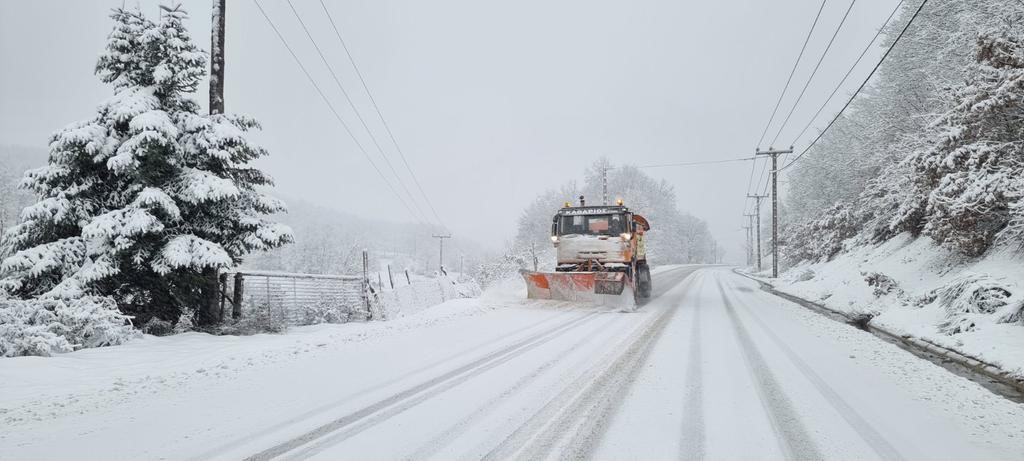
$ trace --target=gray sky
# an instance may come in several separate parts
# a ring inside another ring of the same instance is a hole
[[[818,0],[757,1],[581,1],[377,0],[370,2],[328,2],[329,8],[406,156],[439,213],[454,234],[496,248],[513,236],[520,211],[541,190],[582,178],[583,168],[602,155],[617,163],[654,164],[737,158],[751,154],[819,5]],[[259,164],[277,179],[279,193],[362,215],[400,220],[406,213],[338,124],[250,0],[228,0],[226,103],[228,111],[253,115],[265,125],[258,138],[272,153]],[[109,8],[122,5],[122,0],[2,0],[0,10],[0,143],[44,147],[51,132],[74,121],[91,117],[97,104],[111,93],[91,72],[110,30]],[[650,174],[674,184],[681,208],[707,220],[734,260],[742,256],[744,195],[751,168],[747,162],[716,165],[649,169]],[[789,144],[858,55],[898,0],[859,0],[779,143]],[[316,0],[292,0],[399,172],[404,171]],[[385,173],[390,173],[333,82],[284,0],[261,0],[263,6]],[[850,2],[830,0],[781,111],[786,112]],[[192,17],[188,24],[197,42],[208,50],[210,0],[181,1]],[[881,54],[875,51],[846,84],[852,91]],[[145,12],[156,15],[158,1],[139,1]],[[836,97],[818,127],[843,103]],[[205,86],[197,98],[206,105]],[[813,131],[795,145],[806,145]]]

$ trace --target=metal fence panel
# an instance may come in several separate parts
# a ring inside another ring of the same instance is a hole
[[[363,278],[356,276],[322,275],[259,271],[239,271],[227,273],[222,284],[225,299],[241,306],[232,306],[234,311],[240,310],[241,317],[264,316],[276,323],[287,325],[302,325],[327,321],[340,322],[355,320],[366,320],[374,317],[372,312],[377,310],[372,295],[368,304]],[[240,277],[241,283],[234,282]],[[242,293],[235,293],[240,288]]]

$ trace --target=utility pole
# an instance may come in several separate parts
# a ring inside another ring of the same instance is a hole
[[[603,205],[609,205],[608,198],[608,171],[615,167],[607,166],[601,166],[602,174]]]
[[[754,227],[756,234],[756,260],[758,273],[762,270],[762,262],[761,239],[760,235],[761,223],[760,217],[761,205],[761,200],[769,196],[767,195],[748,194],[747,198],[754,198],[756,201],[755,213],[756,219],[756,224]]]
[[[213,0],[212,9],[211,46],[211,66],[209,96],[210,103],[209,108],[210,114],[224,114],[224,84],[224,43],[225,39],[224,28],[224,17],[226,0]],[[199,291],[205,302],[205,306],[199,312],[200,322],[207,325],[222,322],[220,306],[223,293],[220,270],[209,268],[202,271],[202,275],[205,280],[204,286]],[[171,9],[162,5],[161,10],[176,11],[178,7]],[[222,283],[226,286],[226,277]]]
[[[778,278],[778,196],[777,183],[778,167],[777,162],[779,154],[790,154],[794,152],[791,145],[789,149],[779,150],[769,147],[769,150],[763,152],[758,149],[755,150],[755,155],[770,155],[772,160],[771,178],[772,182],[772,241],[773,263],[773,278]]]
[[[431,237],[439,238],[439,268],[441,274],[445,274],[443,260],[443,243],[444,239],[452,238],[450,234],[436,234]]]
[[[226,0],[212,0],[212,13],[210,75],[209,104],[210,114],[223,114],[225,110],[224,103],[224,57]]]
[[[744,216],[748,218],[748,226],[743,227],[748,231],[747,239],[748,259],[748,264],[753,265],[755,259],[754,256],[754,243],[753,239],[755,226],[754,222],[755,215],[754,213],[744,214]]]

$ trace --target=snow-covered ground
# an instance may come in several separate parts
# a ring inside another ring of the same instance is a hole
[[[950,334],[941,328],[950,318],[941,302],[923,299],[928,293],[969,276],[981,276],[1012,292],[1007,300],[1008,308],[1013,309],[1024,303],[1024,268],[1019,255],[1012,252],[996,252],[980,260],[964,260],[936,245],[928,238],[914,239],[907,234],[878,245],[854,247],[827,262],[799,265],[780,275],[780,279],[773,282],[774,288],[824,305],[835,310],[856,314],[863,313],[873,315],[871,323],[898,334],[914,336],[983,360],[1024,378],[1024,323],[997,323],[998,314],[970,314],[963,317],[973,326],[967,331]],[[890,293],[877,296],[865,278],[872,273],[880,273],[895,281],[896,285]]]
[[[859,330],[826,319],[757,289],[756,283],[719,268],[674,267],[656,271],[655,297],[637,313],[524,299],[521,284],[510,283],[474,299],[455,300],[391,321],[294,328],[285,334],[234,338],[191,334],[142,340],[122,346],[80,351],[49,358],[27,357],[0,360],[0,459],[77,459],[96,454],[104,459],[301,459],[479,459],[534,459],[588,454],[597,459],[773,459],[786,457],[844,459],[1017,459],[1024,450],[1024,408]]]

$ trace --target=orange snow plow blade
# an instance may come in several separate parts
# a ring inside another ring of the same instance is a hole
[[[528,299],[547,299],[567,301],[600,302],[608,295],[621,296],[626,285],[626,277],[624,273],[608,272],[535,272],[523,270],[521,272],[526,282]]]

